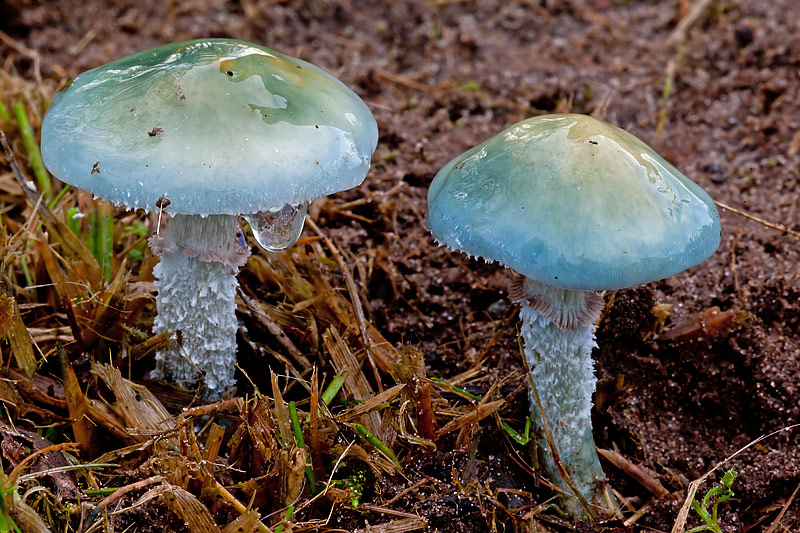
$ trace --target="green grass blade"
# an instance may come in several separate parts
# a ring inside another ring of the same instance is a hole
[[[65,222],[68,227],[75,235],[80,236],[81,225],[81,221],[80,217],[76,217],[79,213],[79,208],[75,207],[71,207],[66,210],[65,217]]]
[[[56,196],[52,199],[48,205],[51,210],[54,209],[57,203],[70,188],[70,184],[65,184]]]
[[[8,122],[11,122],[11,117],[7,110],[7,109],[3,104],[1,100],[0,103],[0,116]]]
[[[322,395],[322,400],[326,405],[330,405],[335,398],[342,386],[344,382],[344,378],[341,374],[337,374],[329,385],[325,390]]]
[[[103,276],[107,282],[110,282],[112,275],[113,253],[113,217],[101,206],[97,206],[91,212],[87,247],[97,260]]]
[[[529,443],[530,437],[531,418],[527,416],[524,428],[524,433],[525,434],[521,435],[515,430],[498,415],[498,419],[503,430],[514,440],[521,445],[525,445]]]
[[[450,384],[443,379],[434,377],[429,379],[447,386],[454,392],[461,394],[467,397],[476,402],[481,402],[481,397],[473,394],[459,387]]]
[[[289,402],[288,405],[290,419],[295,439],[296,445],[303,450],[307,450],[307,448],[302,435],[302,431],[298,418],[296,406],[294,402]],[[312,493],[316,494],[317,490],[316,478],[310,463],[310,459],[307,455],[305,470],[305,472],[311,486]]]
[[[22,103],[15,103],[13,109],[23,141],[25,147],[29,157],[30,163],[34,173],[39,190],[47,202],[51,199],[52,192],[50,177],[43,163],[36,139],[34,135],[33,130],[28,119],[26,109]]]
[[[289,505],[283,519],[285,521],[290,521],[292,516],[295,509],[295,505]],[[284,529],[283,525],[281,524],[274,529],[274,533],[281,533]]]
[[[392,450],[382,442],[379,438],[375,436],[361,424],[354,424],[354,427],[360,436],[368,443],[377,449],[391,461],[396,467],[402,471],[402,467],[398,459]]]

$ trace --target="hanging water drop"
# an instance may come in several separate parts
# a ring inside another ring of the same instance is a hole
[[[259,245],[267,251],[278,252],[288,249],[296,242],[302,231],[309,203],[302,203],[296,206],[286,205],[278,211],[265,211],[243,216],[250,226],[254,236]]]

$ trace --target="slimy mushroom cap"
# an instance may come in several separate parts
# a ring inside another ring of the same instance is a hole
[[[671,276],[705,260],[717,249],[720,241],[720,219],[713,201],[704,191],[635,136],[608,123],[587,116],[568,114],[542,116],[524,120],[450,161],[436,176],[428,192],[428,228],[441,244],[503,264],[532,279],[555,287],[577,290],[601,290],[623,288]]]
[[[377,124],[363,101],[340,81],[316,66],[251,43],[226,39],[207,39],[171,44],[129,56],[83,73],[55,97],[42,125],[42,151],[46,166],[57,178],[110,201],[132,208],[154,209],[160,197],[170,200],[165,210],[173,214],[239,214],[275,210],[356,186],[365,178],[377,140]]]

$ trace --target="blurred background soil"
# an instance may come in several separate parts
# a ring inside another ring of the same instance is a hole
[[[522,427],[528,401],[517,337],[517,309],[506,296],[512,272],[438,247],[425,229],[426,190],[437,170],[456,155],[524,117],[554,112],[592,113],[639,136],[704,188],[716,200],[799,232],[800,228],[800,19],[796,0],[689,1],[683,13],[680,0],[500,0],[356,1],[342,0],[214,0],[154,1],[6,0],[0,3],[0,83],[5,91],[20,78],[40,87],[38,94],[50,94],[81,72],[119,57],[166,43],[204,37],[230,37],[252,41],[311,62],[338,76],[365,100],[377,119],[381,135],[370,174],[361,188],[329,198],[310,214],[342,251],[363,293],[367,318],[393,346],[422,350],[427,374],[453,381],[478,396],[498,382],[506,402],[500,414],[515,427]],[[656,499],[624,471],[604,462],[611,484],[629,503],[625,516],[645,507],[633,524],[575,525],[556,518],[544,522],[550,530],[669,531],[684,501],[686,485],[759,436],[796,424],[800,416],[800,239],[721,209],[723,232],[719,252],[701,265],[666,280],[617,292],[599,328],[595,370],[601,381],[594,421],[597,447],[616,450],[660,482],[669,494]],[[437,453],[405,455],[409,478],[377,478],[364,499],[380,505],[421,479],[430,479],[393,502],[393,509],[427,518],[430,531],[533,530],[531,514],[549,495],[530,472],[528,449],[509,442],[487,417],[463,449],[446,440]],[[720,507],[724,531],[800,531],[800,503],[789,500],[800,483],[800,430],[789,429],[753,445],[726,464],[738,468],[734,498]],[[350,530],[376,522],[352,511],[338,510],[326,527]],[[496,499],[466,488],[469,475],[491,489]],[[266,301],[280,302],[282,295],[273,286],[255,290]],[[260,281],[245,270],[240,278],[243,285]],[[700,494],[721,477],[721,470],[712,474]],[[259,368],[245,353],[245,370]],[[22,212],[22,201],[4,215]],[[672,79],[668,99],[663,88]]]

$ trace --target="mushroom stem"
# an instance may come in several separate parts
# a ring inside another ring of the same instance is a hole
[[[246,261],[249,251],[236,238],[238,223],[236,215],[211,215],[207,217],[196,215],[174,215],[170,220],[165,231],[151,238],[150,246],[161,259],[154,269],[158,291],[156,301],[158,313],[154,322],[154,332],[173,331],[178,332],[178,340],[156,354],[156,368],[153,372],[153,377],[193,382],[202,376],[204,380],[202,394],[205,398],[216,399],[235,384],[236,336],[235,296],[238,285],[235,274]]]
[[[594,444],[591,420],[592,395],[596,384],[591,353],[596,344],[594,335],[595,325],[602,309],[602,299],[594,292],[559,289],[525,278],[520,287],[512,291],[512,296],[523,304],[520,315],[523,323],[521,332],[524,340],[524,352],[529,366],[532,386],[530,391],[531,411],[540,450],[540,462],[551,480],[564,491],[564,509],[573,516],[591,516],[574,493],[573,486],[589,504],[601,505],[602,488],[605,479]],[[565,478],[557,462],[561,463],[569,479]],[[550,442],[556,447],[558,460],[551,448]]]

